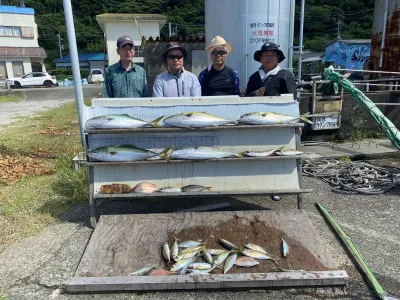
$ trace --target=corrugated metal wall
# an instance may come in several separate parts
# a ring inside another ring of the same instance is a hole
[[[376,0],[375,3],[373,29],[371,43],[371,52],[369,68],[375,70],[396,71],[400,71],[400,64],[399,60],[400,52],[400,0],[387,0],[386,22],[385,22],[386,0]],[[385,35],[385,41],[383,49],[381,49],[382,43],[382,36]],[[380,67],[380,58],[383,54],[382,67]],[[385,29],[385,24],[386,26],[386,32]]]

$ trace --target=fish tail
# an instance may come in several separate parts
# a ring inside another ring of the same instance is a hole
[[[162,117],[157,118],[154,120],[149,123],[154,127],[161,127],[159,123],[164,117],[165,116],[160,116]]]
[[[169,158],[169,153],[174,147],[175,146],[170,146],[166,148],[161,152],[159,154],[162,158],[168,161],[172,161]]]
[[[211,191],[212,187],[204,187],[209,191]]]
[[[236,157],[245,157],[246,155],[245,156],[245,151],[241,152],[240,152],[236,154]]]
[[[306,113],[302,115],[301,114],[299,118],[304,121],[310,124],[314,124],[313,123],[309,118],[308,120],[308,116],[310,113],[308,112]]]

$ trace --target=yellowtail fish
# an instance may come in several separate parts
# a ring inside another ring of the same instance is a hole
[[[130,274],[129,276],[144,276],[150,273],[150,271],[154,269],[154,267],[145,267],[141,269],[131,273]]]
[[[171,272],[175,272],[183,269],[187,267],[191,264],[194,263],[195,259],[191,258],[185,258],[187,259],[183,259],[177,262],[173,265],[172,266],[170,270]]]
[[[189,240],[185,240],[187,241],[183,241],[178,244],[179,247],[182,248],[190,248],[202,245],[203,244],[201,240],[199,241]]]
[[[238,122],[240,123],[256,125],[264,125],[281,124],[285,124],[294,122],[300,119],[308,123],[313,123],[306,117],[310,114],[308,113],[298,116],[293,116],[282,114],[271,112],[251,112],[253,113],[248,113],[241,116]]]
[[[166,159],[174,159],[195,160],[216,159],[220,158],[233,157],[237,157],[238,155],[234,153],[225,151],[210,147],[204,147],[200,146],[198,147],[191,147],[176,149],[172,149],[167,155],[164,150],[161,156]]]
[[[237,254],[235,253],[232,254],[226,259],[223,272],[225,274],[230,270],[235,263],[235,262],[237,258]]]
[[[236,260],[235,265],[239,267],[252,267],[258,265],[260,263],[259,260],[251,257],[241,256]]]
[[[289,252],[289,247],[286,241],[282,238],[281,237],[282,244],[281,242],[282,257],[287,257],[287,256]]]
[[[225,252],[218,254],[214,260],[214,265],[218,266],[218,265],[222,264],[229,255],[232,252],[230,251],[225,251]]]
[[[209,191],[213,188],[211,187],[207,187],[199,185],[185,185],[187,186],[183,186],[181,189],[182,192],[196,192]]]
[[[242,248],[241,251],[242,254],[249,257],[255,258],[261,260],[274,260],[271,257],[266,254],[260,252],[245,248]]]
[[[208,270],[212,268],[212,265],[208,263],[193,263],[189,265],[189,269],[202,270]]]
[[[282,149],[277,151],[276,150],[275,154],[281,156],[291,156],[300,155],[304,153],[305,152],[303,152],[296,150],[286,149]]]
[[[108,146],[92,149],[87,152],[88,157],[95,160],[100,161],[109,161],[113,162],[124,161],[133,161],[144,160],[162,154],[160,153],[154,152],[150,150],[139,148],[132,145],[118,145],[114,146]]]
[[[161,269],[155,269],[153,270],[147,275],[152,276],[164,276],[175,275],[176,273],[177,272],[172,272],[167,270]]]
[[[224,253],[227,251],[224,249],[206,249],[206,250],[210,255],[214,255],[214,256],[218,255],[222,253]]]
[[[143,120],[132,117],[127,114],[109,114],[101,116],[92,118],[88,120],[85,125],[86,129],[124,129],[146,127],[148,126],[157,127],[161,126],[158,123],[162,120],[164,116],[162,116],[150,122],[143,121]]]
[[[213,259],[212,255],[208,252],[204,250],[202,252],[203,257],[205,261],[211,264],[213,263]]]
[[[204,127],[225,125],[230,124],[236,124],[236,121],[229,120],[215,115],[202,112],[185,112],[168,117],[163,120],[164,125],[169,126],[175,127],[194,128]]]
[[[178,256],[179,251],[178,242],[177,244],[177,239],[175,239],[170,249],[171,249],[171,256],[172,260],[176,261],[176,257]]]
[[[262,247],[256,244],[252,243],[248,243],[244,244],[245,247],[249,249],[263,253],[269,255],[269,253]]]

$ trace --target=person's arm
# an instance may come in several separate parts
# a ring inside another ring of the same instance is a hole
[[[239,76],[238,72],[234,69],[233,70],[234,87],[233,92],[234,95],[238,95],[240,96],[239,80]]]
[[[109,79],[108,67],[105,71],[104,75],[104,79],[102,93],[102,97],[105,98],[109,98],[113,97],[111,82],[110,77]]]
[[[157,76],[154,82],[153,87],[153,97],[164,97],[163,90],[163,83],[159,76]]]
[[[204,76],[206,72],[207,69],[203,70],[199,75],[198,80],[201,86],[201,94],[202,96],[206,96],[206,90],[204,80]]]
[[[258,90],[261,86],[261,79],[258,86],[257,83],[257,79],[258,73],[255,77],[254,73],[253,75],[251,75],[248,81],[246,91],[246,96],[255,96],[256,94],[256,90]]]
[[[202,88],[199,81],[197,77],[193,74],[192,79],[192,85],[190,91],[190,96],[194,97],[198,97],[202,96]]]

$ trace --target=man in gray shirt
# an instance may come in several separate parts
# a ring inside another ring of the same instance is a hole
[[[117,52],[120,57],[120,61],[110,66],[105,70],[105,74],[103,88],[103,98],[127,98],[148,97],[148,88],[146,75],[144,69],[132,62],[135,52],[133,40],[128,36],[121,36],[117,41]]]
[[[185,70],[183,66],[184,60],[186,57],[186,49],[176,42],[171,42],[167,44],[165,51],[162,56],[163,60],[167,65],[167,70],[156,77],[153,87],[153,97],[197,97],[201,96],[201,87],[199,82],[197,76],[190,72]]]

